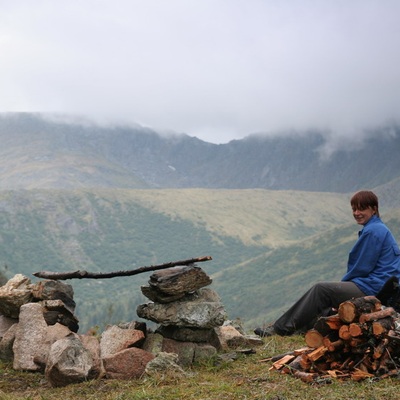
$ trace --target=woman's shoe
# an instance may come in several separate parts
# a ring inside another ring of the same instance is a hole
[[[275,330],[273,325],[269,325],[268,327],[262,328],[259,327],[254,330],[254,333],[259,336],[262,337],[266,337],[276,335],[277,333]]]

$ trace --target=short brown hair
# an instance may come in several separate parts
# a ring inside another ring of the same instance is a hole
[[[372,191],[368,191],[364,190],[358,192],[353,195],[350,201],[351,205],[353,209],[364,210],[370,207],[375,211],[377,216],[379,217],[379,211],[378,198]]]

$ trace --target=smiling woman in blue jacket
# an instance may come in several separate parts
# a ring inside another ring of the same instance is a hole
[[[317,318],[323,315],[328,315],[333,309],[337,309],[341,302],[354,298],[370,295],[374,296],[378,294],[388,280],[392,277],[400,278],[400,249],[389,229],[381,220],[379,214],[378,198],[372,191],[359,191],[352,197],[350,202],[355,220],[358,224],[363,226],[357,241],[350,252],[348,260],[347,272],[343,277],[341,282],[321,282],[314,285],[286,312],[273,324],[264,328],[256,328],[254,332],[261,337],[275,334],[282,335],[305,332],[313,326]]]

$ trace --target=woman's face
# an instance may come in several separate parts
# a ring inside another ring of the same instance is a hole
[[[371,207],[369,207],[363,210],[361,210],[355,207],[352,208],[353,212],[353,216],[358,224],[363,225],[365,225],[375,213],[375,210]]]

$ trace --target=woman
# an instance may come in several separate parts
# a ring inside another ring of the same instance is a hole
[[[352,196],[350,201],[355,221],[364,228],[359,232],[359,237],[349,255],[347,271],[341,282],[324,282],[318,283],[311,288],[286,312],[273,324],[264,329],[256,328],[254,332],[261,337],[275,334],[282,335],[290,335],[296,332],[304,332],[313,327],[315,322],[318,317],[329,314],[343,302],[352,298],[361,297],[369,295],[376,296],[390,277],[400,278],[400,250],[391,232],[381,220],[379,215],[378,198],[372,191],[360,191]]]

